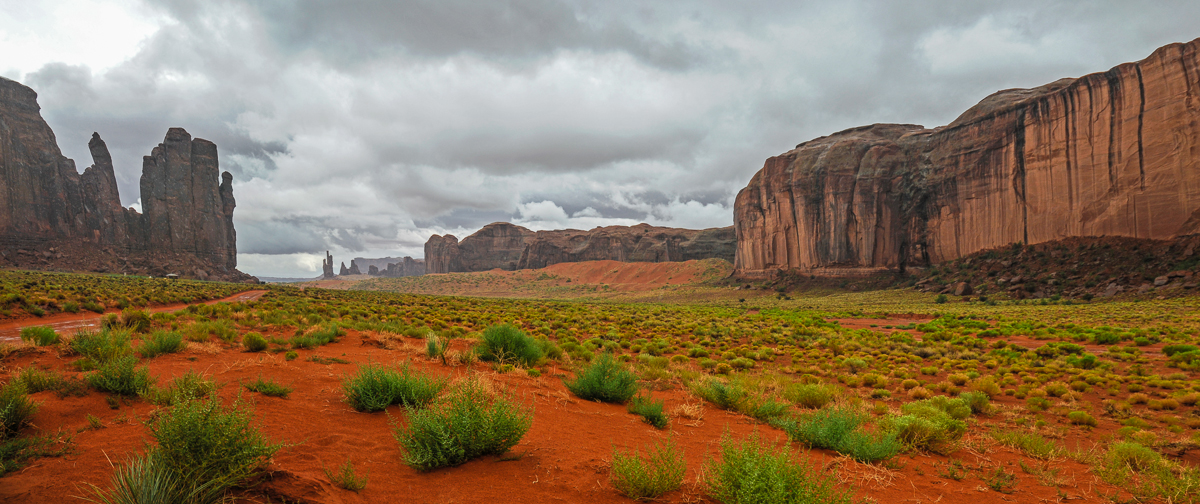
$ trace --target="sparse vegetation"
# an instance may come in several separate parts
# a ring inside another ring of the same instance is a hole
[[[614,448],[612,455],[612,464],[610,472],[610,481],[620,494],[636,500],[655,499],[669,492],[680,488],[683,482],[686,466],[683,455],[672,438],[648,448],[645,458],[636,450],[625,452]]]
[[[393,431],[404,452],[403,458],[406,464],[420,471],[427,471],[442,467],[455,466],[484,455],[501,455],[517,444],[529,429],[533,419],[533,409],[522,406],[512,397],[505,392],[497,390],[487,382],[475,378],[460,382],[437,402],[424,409],[408,408],[408,426]]]

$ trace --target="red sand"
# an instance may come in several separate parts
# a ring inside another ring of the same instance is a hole
[[[449,367],[426,359],[417,340],[404,340],[396,350],[378,348],[375,335],[352,331],[339,342],[311,351],[300,350],[300,358],[289,362],[279,354],[250,354],[231,349],[209,354],[199,344],[180,354],[168,355],[145,361],[160,384],[193,369],[223,383],[221,394],[228,401],[239,394],[255,402],[257,422],[269,439],[290,444],[276,455],[261,486],[244,497],[250,502],[310,502],[333,503],[376,502],[625,502],[609,484],[607,470],[613,448],[641,447],[672,436],[686,455],[688,469],[684,489],[665,495],[664,502],[708,502],[694,484],[705,459],[714,455],[723,433],[740,438],[756,430],[772,440],[784,441],[784,434],[745,417],[703,405],[702,421],[674,417],[669,431],[656,431],[620,406],[581,401],[566,391],[560,379],[571,373],[555,366],[536,379],[519,372],[496,374],[486,365]],[[455,377],[475,372],[503,385],[536,410],[532,429],[506,458],[485,457],[460,466],[421,474],[404,465],[391,429],[406,418],[402,409],[390,408],[387,413],[357,413],[342,401],[341,379],[355,370],[354,364],[320,364],[306,360],[313,355],[343,358],[353,363],[410,361],[419,370]],[[820,449],[809,452],[811,463],[840,477],[843,487],[880,502],[930,502],[963,503],[1058,501],[1060,497],[1098,501],[1100,492],[1117,492],[1089,473],[1085,465],[1066,459],[1056,461],[1061,487],[1044,486],[1020,469],[1013,451],[986,442],[987,425],[972,425],[963,449],[948,457],[924,455],[896,457],[893,469],[859,464]],[[62,432],[74,438],[70,455],[34,460],[28,467],[0,479],[0,502],[57,502],[88,494],[83,482],[108,487],[114,464],[142,451],[149,438],[144,423],[157,408],[138,399],[111,411],[101,393],[61,399],[49,391],[33,396],[42,403],[29,434]],[[32,348],[6,358],[1,373],[33,365],[75,374],[66,366],[74,358],[61,358],[50,349]],[[358,494],[332,486],[323,468],[337,468],[348,459],[370,481]],[[239,382],[268,377],[296,389],[288,399],[270,398],[240,390]],[[991,491],[979,477],[982,468],[1003,467],[1018,478],[1015,496]],[[667,412],[682,404],[701,404],[700,400],[680,388],[652,393],[666,402]],[[951,458],[962,461],[972,474],[957,482],[938,474]],[[1084,435],[1087,441],[1097,440],[1117,426],[1104,418],[1101,428]],[[106,427],[89,430],[86,414],[101,418]],[[1015,399],[1003,398],[998,402],[1007,409],[1024,412]],[[454,341],[453,350],[465,350],[466,341]],[[1064,426],[1053,420],[1047,434]],[[1073,447],[1078,433],[1064,439]]]

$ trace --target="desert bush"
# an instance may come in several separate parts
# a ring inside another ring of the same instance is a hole
[[[269,443],[253,424],[253,411],[248,404],[238,399],[229,407],[223,406],[218,396],[214,394],[206,398],[182,401],[167,410],[147,425],[158,445],[149,456],[159,457],[166,470],[182,477],[189,490],[206,489],[222,491],[254,476],[282,445]]]
[[[1098,425],[1096,420],[1088,413],[1081,411],[1072,411],[1067,414],[1068,421],[1075,425],[1080,425],[1092,427]]]
[[[667,416],[664,412],[664,402],[661,400],[656,400],[648,395],[643,395],[639,394],[634,396],[627,406],[629,412],[642,416],[645,422],[659,429],[665,429],[669,424],[669,420]]]
[[[183,350],[186,346],[180,333],[172,331],[156,330],[143,339],[142,343],[135,351],[144,358],[152,358],[160,355],[177,352]]]
[[[812,448],[829,449],[849,456],[863,462],[875,462],[888,459],[896,455],[902,447],[893,433],[882,431],[869,432],[863,428],[867,420],[867,415],[861,411],[847,407],[827,408],[804,414],[794,419],[773,420],[771,424],[784,430],[793,439]]]
[[[28,425],[31,418],[36,411],[38,406],[28,397],[25,385],[20,380],[14,380],[0,387],[0,442],[13,437],[23,428]]]
[[[250,332],[244,335],[241,342],[246,351],[251,352],[261,352],[265,350],[269,347],[269,344],[263,335],[257,332]]]
[[[489,327],[483,331],[480,343],[477,347],[477,353],[480,360],[504,363],[512,363],[527,366],[535,365],[543,356],[541,346],[532,338],[516,327],[508,324],[502,324]]]
[[[746,401],[749,394],[744,388],[737,384],[728,382],[718,379],[707,379],[693,383],[692,390],[696,395],[722,409],[738,411]]]
[[[257,380],[247,383],[243,385],[246,389],[252,392],[256,392],[271,397],[277,397],[286,398],[293,390],[293,388],[276,382],[274,379],[265,379],[260,375]]]
[[[450,344],[450,338],[440,337],[431,333],[431,334],[426,337],[426,349],[427,357],[434,359],[439,358],[445,361],[445,356]]]
[[[801,407],[812,409],[818,409],[822,408],[834,400],[839,395],[839,390],[836,385],[819,384],[794,384],[789,386],[784,389],[783,394],[784,398]]]
[[[367,412],[381,411],[392,405],[401,405],[413,408],[424,407],[446,386],[446,379],[412,372],[406,363],[397,370],[377,364],[359,365],[357,374],[343,379],[343,391],[347,402],[356,410]]]
[[[657,443],[647,450],[647,455],[644,459],[636,450],[626,453],[614,448],[610,480],[615,488],[622,494],[635,500],[655,499],[668,492],[678,489],[682,484],[686,468],[683,455],[671,438],[664,443]]]
[[[895,433],[897,440],[912,449],[942,453],[948,453],[954,444],[966,432],[966,423],[960,419],[970,415],[970,409],[960,400],[947,400],[943,395],[932,399],[905,404],[902,408],[903,414],[884,421],[885,429]]]
[[[759,434],[753,434],[741,442],[731,439],[727,433],[722,440],[719,458],[708,460],[705,466],[704,488],[710,497],[725,504],[745,504],[770,503],[803,504],[850,503],[851,493],[837,489],[833,478],[821,475],[804,459],[797,461],[788,447],[771,446]]]
[[[482,455],[500,455],[518,443],[531,426],[533,415],[532,409],[520,405],[510,396],[501,392],[494,392],[477,379],[462,381],[437,402],[424,409],[408,408],[409,419],[408,426],[394,430],[393,434],[405,452],[403,458],[406,464],[420,471],[427,471],[442,467],[455,466]]]
[[[148,313],[143,310],[126,309],[121,312],[119,319],[119,324],[124,327],[135,333],[143,333],[149,330],[151,326],[151,319]]]
[[[98,390],[125,396],[135,396],[149,388],[154,382],[146,366],[138,367],[138,359],[130,354],[100,363],[92,374],[88,375],[87,380],[90,385]]]
[[[336,473],[325,468],[326,475],[335,486],[356,492],[364,489],[368,482],[368,476],[358,476],[353,464],[348,459],[344,464],[340,466]]]
[[[198,342],[204,342],[209,340],[213,335],[222,341],[233,342],[237,335],[237,329],[231,320],[217,320],[215,321],[203,320],[192,323],[183,329],[185,335],[188,340]]]
[[[611,354],[606,352],[602,354],[581,371],[577,373],[573,381],[565,382],[566,387],[574,394],[582,399],[613,403],[625,403],[638,392],[637,376],[624,365],[616,361]]]
[[[1064,451],[1053,441],[1045,438],[1038,434],[1030,432],[1006,431],[993,431],[990,436],[1004,446],[1008,446],[1019,450],[1031,457],[1043,460],[1048,460],[1058,456]]]
[[[130,335],[128,331],[116,329],[103,329],[99,331],[81,331],[76,333],[69,343],[70,348],[75,352],[87,358],[94,364],[102,363],[119,357],[131,355],[132,351],[130,343]]]
[[[21,329],[19,334],[21,340],[32,343],[36,346],[46,346],[55,344],[59,342],[59,335],[52,327],[46,326],[32,326]]]
[[[193,370],[189,371],[174,379],[165,387],[159,387],[152,385],[145,388],[140,394],[144,399],[153,404],[164,406],[168,406],[188,400],[203,398],[213,394],[218,388],[216,381],[205,377]]]
[[[212,482],[206,484],[192,485],[188,483],[189,475],[179,473],[171,468],[164,462],[161,453],[154,451],[146,455],[135,457],[114,472],[110,489],[103,490],[87,482],[92,496],[83,499],[100,504],[134,504],[157,503],[202,504],[218,504],[224,500],[225,487]]]
[[[71,396],[81,397],[87,395],[87,386],[85,382],[76,378],[67,378],[55,371],[47,371],[32,367],[28,367],[15,372],[13,381],[23,383],[28,393],[35,393],[48,390],[55,391],[60,398]]]
[[[960,393],[959,398],[968,406],[972,414],[986,414],[990,412],[992,408],[990,404],[990,399],[988,394],[978,391]]]

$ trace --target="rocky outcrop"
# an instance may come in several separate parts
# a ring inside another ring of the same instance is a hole
[[[1200,232],[1200,47],[1199,40],[1165,46],[1146,59],[1076,79],[1064,79],[1033,89],[1005,90],[989,96],[948,125],[930,130],[914,125],[881,124],[856,128],[806,142],[785,154],[771,158],[738,195],[735,204],[736,274],[745,277],[768,276],[780,270],[798,268],[816,274],[840,274],[936,263],[1010,243],[1040,243],[1078,236],[1116,236],[1149,239],[1166,239]]]
[[[348,274],[353,275],[359,275],[362,273],[361,272],[357,264],[353,259],[350,266],[350,267],[348,271]]]
[[[323,270],[322,278],[326,279],[330,279],[334,278],[333,265],[334,262],[332,257],[327,250],[326,257],[322,262],[322,272]]]
[[[79,175],[73,161],[62,156],[53,133],[42,118],[35,91],[14,81],[0,78],[0,245],[6,253],[11,248],[53,248],[75,252],[81,249],[94,265],[85,268],[107,272],[114,263],[119,271],[150,274],[178,273],[215,279],[236,280],[253,278],[236,271],[236,236],[231,218],[236,205],[232,191],[232,176],[227,172],[220,175],[216,147],[212,142],[193,138],[182,128],[171,128],[160,145],[144,158],[141,191],[144,215],[121,206],[111,156],[99,134],[94,134],[88,144],[94,163]],[[28,265],[17,260],[13,265],[51,268],[57,261]],[[78,267],[79,256],[57,262]],[[91,244],[91,248],[74,246],[81,243]],[[2,253],[10,259],[21,255]]]
[[[410,257],[385,257],[383,258],[355,258],[352,263],[352,270],[354,264],[358,264],[360,268],[365,266],[369,269],[367,275],[387,277],[396,277],[417,276],[425,274],[425,268],[424,261]]]
[[[734,236],[733,228],[719,228],[700,230],[655,227],[648,225],[599,227],[588,231],[574,230],[532,231],[517,225],[499,222],[488,225],[460,242],[452,235],[441,236],[435,235],[425,244],[426,272],[433,273],[484,271],[497,268],[507,270],[542,268],[556,263],[601,260],[613,260],[627,262],[661,262],[711,258],[734,259]]]
[[[340,265],[340,267],[338,275],[341,276],[349,275],[350,274],[350,270],[349,269],[343,261]]]

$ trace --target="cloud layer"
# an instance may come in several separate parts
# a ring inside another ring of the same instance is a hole
[[[732,225],[732,200],[765,159],[810,138],[874,121],[944,125],[981,98],[1001,88],[1029,87],[1143,58],[1160,45],[1196,38],[1200,4],[1180,0],[1143,4],[1061,1],[962,2],[957,0],[784,2],[517,0],[294,1],[190,0],[35,3],[0,0],[0,52],[20,55],[0,71],[33,87],[64,152],[82,168],[91,163],[85,147],[92,131],[99,131],[112,150],[123,201],[135,204],[142,157],[175,125],[219,144],[222,167],[234,173],[241,269],[267,276],[312,276],[327,248],[341,257],[420,254],[430,233],[467,235],[488,222],[504,220],[540,229],[638,223],[697,228]]]

